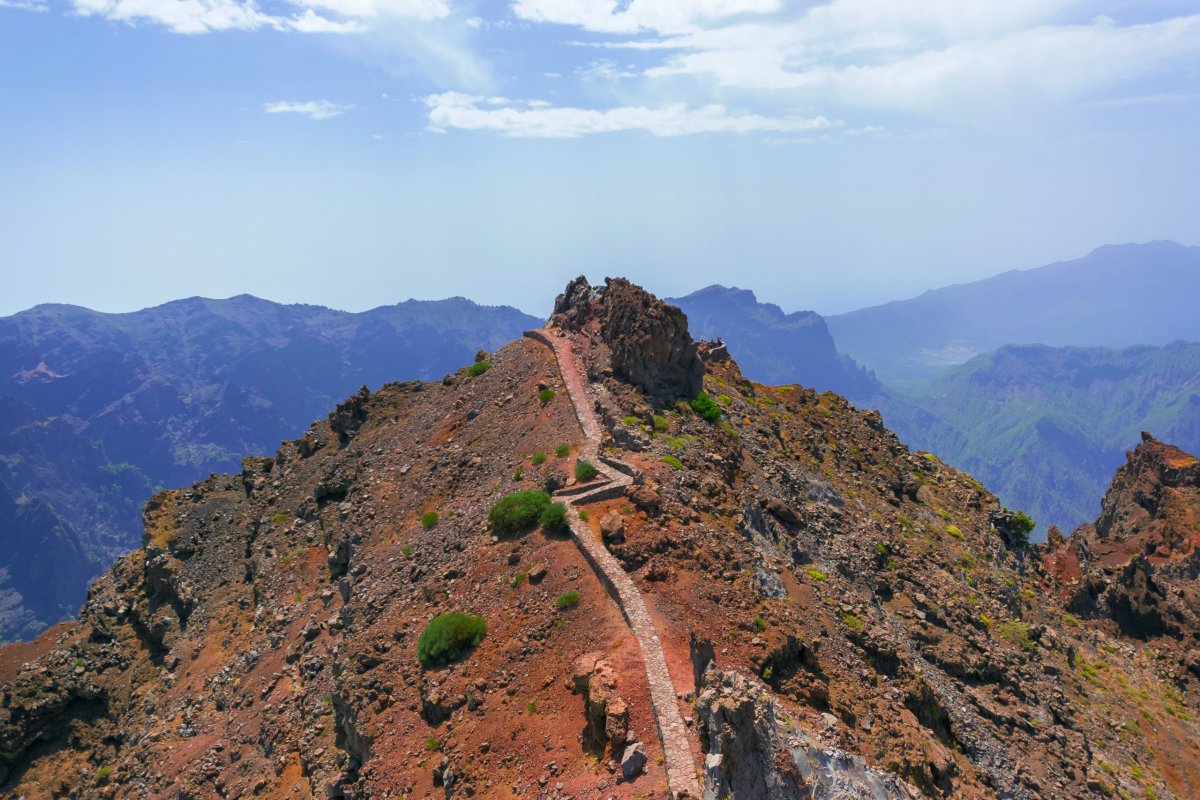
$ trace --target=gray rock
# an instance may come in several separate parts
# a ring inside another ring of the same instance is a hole
[[[626,747],[621,762],[622,778],[627,781],[631,780],[641,774],[645,766],[647,759],[642,743],[634,742]]]

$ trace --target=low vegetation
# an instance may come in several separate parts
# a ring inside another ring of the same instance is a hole
[[[554,502],[546,505],[541,512],[538,519],[540,526],[545,532],[558,534],[565,533],[569,530],[566,505],[560,502]]]
[[[423,515],[420,519],[420,523],[422,527],[427,529],[436,525],[439,520],[439,516],[437,512],[432,511]]]
[[[532,455],[530,459],[532,464],[536,466],[544,463],[547,459],[547,454],[544,452],[537,452]]]
[[[417,645],[417,656],[423,666],[438,666],[450,663],[466,652],[479,644],[486,635],[487,627],[485,620],[481,617],[458,612],[452,612],[439,615],[431,620],[419,638]]]
[[[663,455],[661,459],[663,463],[665,463],[676,470],[682,470],[684,466],[682,462],[677,457],[667,454],[669,455]]]
[[[490,362],[486,361],[480,361],[470,366],[467,371],[470,377],[476,377],[483,374],[491,368]]]
[[[587,482],[593,480],[597,475],[597,471],[594,465],[585,460],[580,460],[576,462],[574,469],[575,478],[581,482]]]
[[[551,501],[547,492],[535,489],[529,489],[509,494],[493,505],[488,514],[488,520],[493,532],[499,535],[509,535],[534,526],[538,522],[543,511]]]
[[[547,388],[540,391],[538,396],[541,403],[544,406],[554,399],[557,393],[553,389]]]
[[[569,446],[565,444],[561,444],[555,447],[555,456],[561,458],[566,457],[569,453]]]
[[[707,422],[714,423],[720,420],[722,412],[720,407],[706,392],[702,391],[688,403],[694,412]]]
[[[556,609],[563,610],[575,607],[580,601],[580,594],[576,591],[572,590],[564,593],[555,599],[554,604]]]

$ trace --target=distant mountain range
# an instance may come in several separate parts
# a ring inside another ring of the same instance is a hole
[[[823,316],[811,311],[802,311],[786,314],[775,304],[759,303],[752,291],[713,285],[683,297],[666,300],[682,309],[688,317],[689,330],[694,336],[725,340],[732,356],[754,380],[770,385],[796,383],[849,396],[871,395],[880,389],[875,379],[850,359],[838,353]]]
[[[1096,516],[1111,475],[1140,440],[1142,429],[1192,451],[1200,450],[1200,344],[1179,342],[1161,347],[1144,346],[1122,349],[1028,346],[1006,346],[946,372],[923,393],[905,398],[888,395],[863,400],[882,409],[886,421],[911,446],[931,451],[949,463],[968,472],[999,493],[1008,504],[1027,511],[1044,526],[1053,524],[1066,531]]]
[[[1200,337],[1200,248],[1158,242],[1100,248],[1085,258],[926,293],[922,297],[826,319],[813,312],[787,313],[744,290],[713,286],[674,301],[688,313],[693,333],[723,337],[748,378],[768,384],[796,383],[845,395],[861,407],[881,409],[887,423],[910,446],[928,450],[980,479],[1013,507],[1030,512],[1039,522],[1039,536],[1052,523],[1067,531],[1094,517],[1109,478],[1145,429],[1186,449],[1200,450],[1200,345],[1172,341]],[[1007,346],[1007,342],[1036,341],[1041,336],[1051,343],[1078,340],[1089,347]],[[1114,342],[1132,344],[1144,341],[1158,345],[1112,349],[1096,346]],[[866,352],[870,373],[838,348],[857,355]]]
[[[937,376],[942,370],[1008,344],[1031,344],[1114,347],[1167,344],[1177,340],[1200,341],[1200,248],[1164,241],[1101,247],[1081,259],[1025,270],[1015,270],[984,280],[928,291],[918,297],[826,318],[839,350],[874,372],[878,379],[890,388],[911,389]]]
[[[510,307],[485,307],[461,298],[432,302],[411,301],[355,314],[314,306],[277,304],[245,295],[224,300],[186,299],[128,314],[104,314],[73,306],[44,305],[0,320],[0,638],[23,638],[75,611],[83,598],[87,579],[103,570],[116,555],[138,545],[141,507],[153,487],[186,485],[213,472],[236,470],[243,454],[274,452],[281,440],[295,436],[363,384],[375,388],[392,379],[436,379],[473,360],[476,350],[497,348],[541,321]]]

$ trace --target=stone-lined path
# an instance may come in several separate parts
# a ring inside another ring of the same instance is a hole
[[[607,482],[594,490],[561,498],[571,507],[570,526],[572,537],[622,611],[641,649],[650,689],[652,702],[662,744],[669,788],[674,797],[702,797],[690,745],[690,735],[679,709],[678,696],[668,670],[660,641],[640,592],[618,561],[578,516],[576,506],[621,495],[632,482],[632,469],[621,462],[601,454],[602,428],[596,416],[591,395],[568,338],[544,329],[526,332],[526,336],[546,344],[555,353],[561,376],[586,439],[579,457],[594,464]]]

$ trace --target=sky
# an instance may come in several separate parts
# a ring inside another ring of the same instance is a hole
[[[121,312],[194,295],[225,297],[242,293],[357,311],[406,299],[461,296],[543,315],[570,277],[624,275],[663,296],[679,296],[715,282],[750,289],[787,310],[846,311],[1005,271],[1076,258],[1103,244],[1166,239],[1200,245],[1200,0],[619,0],[0,0],[0,315],[50,301]]]

